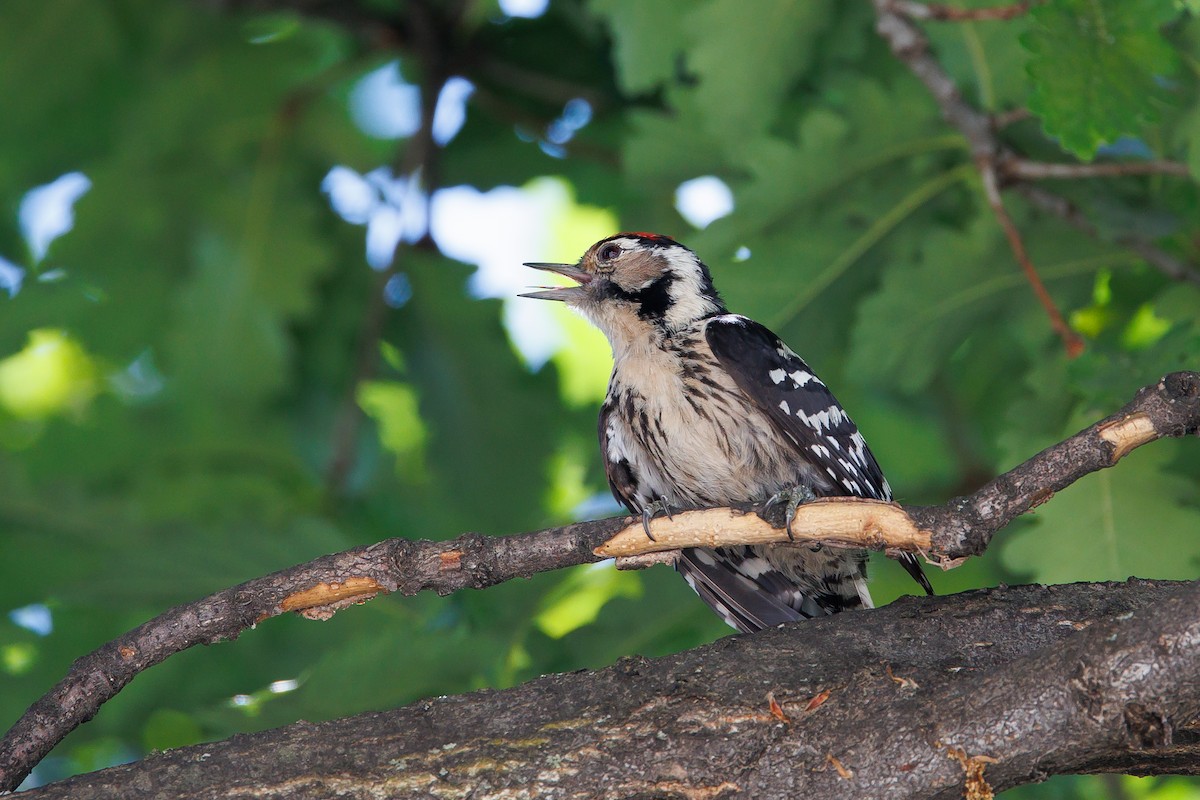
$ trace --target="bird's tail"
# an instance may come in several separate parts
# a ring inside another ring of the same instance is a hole
[[[713,550],[696,548],[684,549],[675,566],[697,594],[732,627],[743,632],[751,632],[798,620],[826,615],[852,608],[873,606],[860,560],[848,555],[804,553],[800,557],[809,559],[822,568],[809,571],[781,570],[778,558],[769,558],[762,547],[739,546]]]

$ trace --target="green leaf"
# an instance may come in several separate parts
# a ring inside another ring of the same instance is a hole
[[[1122,135],[1137,135],[1142,125],[1158,120],[1157,102],[1168,96],[1163,82],[1175,73],[1178,63],[1177,53],[1162,36],[1159,29],[1179,13],[1173,0],[1056,0],[1037,6],[1031,13],[1037,26],[1021,39],[1031,54],[1026,69],[1035,82],[1028,107],[1041,118],[1047,134],[1059,139],[1063,148],[1082,158],[1091,159],[1101,145],[1112,142]]]
[[[641,597],[641,581],[636,573],[617,570],[608,564],[583,566],[574,568],[567,579],[545,598],[544,606],[535,619],[537,625],[548,637],[559,638],[595,620],[604,606],[610,601],[618,597]]]
[[[425,473],[423,452],[427,437],[427,431],[419,413],[417,395],[412,386],[398,381],[370,381],[359,385],[357,395],[359,405],[376,423],[379,428],[381,443],[396,456],[399,466],[406,474],[409,480],[420,481]]]
[[[706,129],[731,152],[742,151],[748,139],[766,131],[779,114],[783,99],[812,63],[815,43],[828,27],[832,7],[822,3],[798,3],[791,0],[758,0],[750,14],[743,0],[709,0],[689,15],[684,24],[693,45],[688,54],[686,66],[698,82],[694,90],[697,102],[709,111],[703,118]]]
[[[143,745],[148,751],[169,749],[194,744],[203,740],[203,734],[201,728],[192,716],[174,709],[163,708],[152,712],[143,729]]]
[[[650,92],[674,76],[677,60],[684,49],[685,42],[681,20],[691,7],[674,0],[592,0],[590,7],[593,12],[607,19],[613,40],[613,56],[617,69],[617,76],[623,90],[628,94],[633,95]]]
[[[873,380],[911,394],[921,392],[948,358],[975,331],[986,329],[1013,290],[1023,288],[1024,280],[1014,267],[998,275],[994,271],[998,250],[1003,247],[1000,229],[990,217],[982,214],[964,231],[940,227],[923,236],[916,251],[906,258],[898,258],[886,266],[879,289],[860,306],[852,339],[850,371],[871,375]]]
[[[1160,440],[1134,452],[1113,468],[1091,474],[1057,494],[1034,512],[1037,523],[1015,533],[1002,550],[1003,563],[1015,572],[1039,582],[1060,583],[1076,581],[1119,580],[1132,576],[1168,579],[1194,579],[1200,554],[1200,509],[1194,504],[1195,485],[1168,470],[1179,443]]]

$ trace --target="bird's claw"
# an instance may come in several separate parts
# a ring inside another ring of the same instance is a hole
[[[792,523],[799,506],[812,501],[816,499],[816,495],[809,486],[802,484],[777,492],[768,499],[764,506],[765,510],[780,502],[786,501],[785,528],[789,541],[794,541],[794,535],[792,529]]]
[[[653,542],[657,539],[651,534],[650,524],[651,520],[658,514],[663,514],[669,519],[673,519],[671,508],[668,503],[667,498],[663,496],[645,506],[642,511],[641,516],[644,531],[648,539]]]

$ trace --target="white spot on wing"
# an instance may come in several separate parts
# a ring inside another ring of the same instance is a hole
[[[812,373],[801,370],[796,370],[791,373],[790,376],[795,383],[797,387],[802,387],[812,380],[816,380],[814,375]]]
[[[780,402],[779,406],[785,414],[790,414],[790,408],[787,401],[785,400]]]
[[[782,369],[773,369],[768,374],[771,380],[776,384],[782,383],[786,375],[785,371]]]
[[[839,406],[830,406],[830,407],[810,415],[806,414],[801,410],[797,410],[796,416],[811,427],[819,431],[828,428],[832,428],[842,423],[846,418],[845,412]]]

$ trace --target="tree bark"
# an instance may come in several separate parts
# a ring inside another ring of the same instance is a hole
[[[748,636],[730,636],[703,648],[653,660],[633,656],[599,671],[545,676],[513,689],[426,700],[400,709],[317,724],[303,722],[272,731],[176,750],[26,793],[29,800],[56,798],[398,797],[679,798],[837,796],[884,798],[977,797],[1056,774],[1100,771],[1200,773],[1200,740],[1194,727],[1200,708],[1200,685],[1194,679],[1200,654],[1200,583],[1132,582],[1003,588],[937,598],[905,598],[885,608],[802,622]]]

